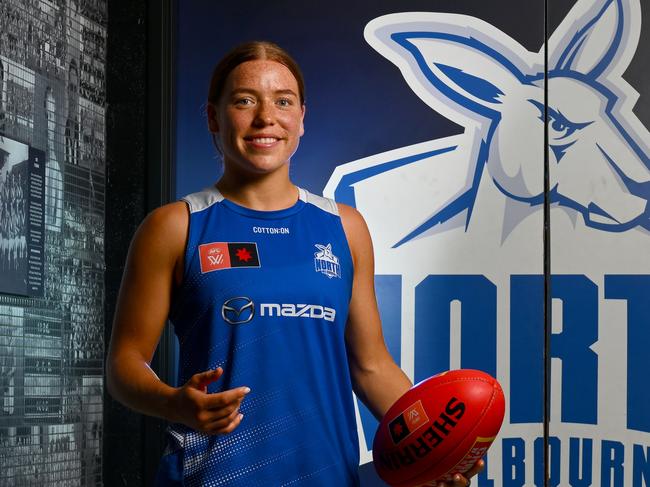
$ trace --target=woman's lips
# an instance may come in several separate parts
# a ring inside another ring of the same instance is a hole
[[[257,148],[269,148],[274,146],[281,140],[274,136],[268,136],[264,135],[262,136],[253,136],[245,137],[244,140],[250,145]]]

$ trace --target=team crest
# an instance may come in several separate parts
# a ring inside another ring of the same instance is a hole
[[[331,244],[323,245],[319,244],[315,244],[315,246],[318,250],[314,255],[315,270],[322,273],[328,277],[328,278],[341,277],[339,260],[338,257],[333,254]]]
[[[650,342],[646,308],[635,308],[632,301],[646,299],[650,276],[648,258],[650,223],[650,132],[633,110],[640,96],[623,77],[635,54],[641,37],[641,0],[578,0],[539,50],[530,50],[498,28],[478,18],[450,13],[405,12],[372,19],[363,32],[368,43],[401,71],[407,85],[431,110],[464,128],[464,132],[369,156],[337,167],[322,195],[362,210],[373,240],[379,306],[394,313],[382,319],[389,349],[415,382],[443,369],[476,368],[498,374],[510,401],[499,441],[491,446],[489,466],[479,476],[481,485],[525,485],[543,478],[551,464],[549,485],[576,485],[582,481],[591,485],[641,485],[648,482],[650,423],[647,379],[640,371],[648,370],[647,349]],[[359,406],[362,462],[371,460],[370,450],[376,423],[371,413]],[[545,204],[550,225],[551,275],[542,268]],[[553,312],[545,314],[542,305],[543,282],[552,282]],[[391,425],[394,442],[411,430],[403,414]],[[549,462],[542,459],[542,422],[550,423]],[[551,346],[532,338],[545,321],[551,325]],[[549,387],[550,416],[545,417],[541,406],[534,413],[531,404],[543,404],[543,384]],[[545,379],[542,349],[552,358],[552,382]],[[485,444],[473,445],[478,459]],[[613,300],[628,300],[618,309]]]

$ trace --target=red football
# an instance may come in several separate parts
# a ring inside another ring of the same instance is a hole
[[[491,375],[478,370],[462,369],[447,372],[434,376],[415,385],[393,404],[380,423],[373,444],[373,455],[374,465],[380,477],[393,487],[414,487],[436,480],[451,480],[454,474],[467,472],[486,452],[501,427],[505,410],[505,400],[500,384]]]

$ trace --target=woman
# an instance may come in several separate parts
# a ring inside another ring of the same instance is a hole
[[[144,221],[132,241],[118,304],[107,365],[108,387],[116,398],[138,411],[170,420],[170,445],[159,469],[158,485],[270,485],[349,486],[358,484],[358,442],[351,387],[378,418],[412,385],[385,349],[373,288],[373,252],[368,230],[358,211],[299,189],[289,180],[289,162],[304,131],[304,82],[298,66],[280,47],[267,42],[251,42],[232,50],[216,67],[211,81],[207,107],[208,125],[224,161],[224,174],[215,186],[153,211]],[[148,366],[168,316],[173,323],[180,342],[179,387],[173,388],[160,381]],[[460,476],[454,485],[463,487],[469,482]]]

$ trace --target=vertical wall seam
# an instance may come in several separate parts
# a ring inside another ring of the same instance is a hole
[[[543,414],[544,486],[548,487],[550,475],[549,440],[550,425],[551,363],[550,344],[552,324],[551,319],[552,302],[551,289],[551,240],[550,217],[550,185],[548,111],[549,92],[548,87],[548,0],[544,0],[544,128],[544,184],[543,235],[544,298],[544,351],[543,355],[544,365],[543,397],[544,403]]]

